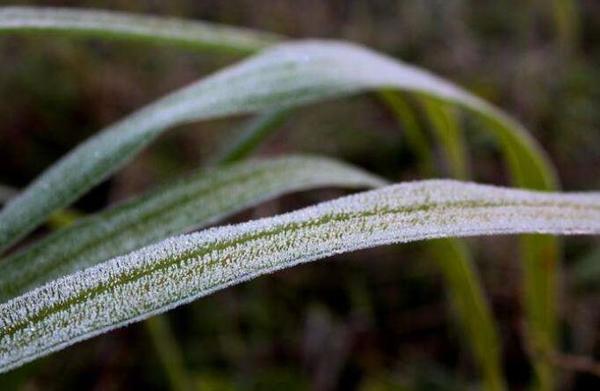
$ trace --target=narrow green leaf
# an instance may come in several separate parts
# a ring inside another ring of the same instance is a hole
[[[503,390],[507,389],[502,373],[501,350],[501,344],[495,322],[484,293],[477,271],[474,266],[469,249],[465,242],[457,239],[433,240],[430,245],[432,253],[443,273],[451,299],[458,314],[458,318],[466,335],[466,339],[470,341],[476,359],[476,363],[480,366],[483,373],[484,389],[489,391],[494,390]]]
[[[145,323],[146,329],[157,351],[157,355],[161,362],[169,379],[172,391],[192,391],[193,389],[189,375],[185,369],[183,361],[183,356],[174,337],[167,319],[163,316],[155,316],[150,318],[146,319]]]
[[[418,159],[420,175],[424,177],[431,177],[434,171],[434,160],[432,154],[432,150],[429,141],[421,127],[412,107],[409,104],[398,92],[391,90],[381,90],[378,95],[386,105],[392,112],[397,120],[401,125],[408,144],[411,148]]]
[[[267,137],[281,126],[292,110],[284,109],[275,109],[260,114],[254,118],[247,124],[245,124],[237,139],[227,145],[214,159],[213,164],[222,164],[231,163],[242,159],[246,157],[264,141]]]
[[[449,173],[451,177],[462,180],[466,180],[470,177],[465,143],[462,130],[459,125],[454,110],[445,102],[440,102],[434,99],[422,96],[421,101],[431,123],[434,134],[441,145],[447,162],[449,166]]]
[[[396,185],[338,199],[283,215],[172,238],[59,279],[0,305],[0,371],[5,371],[74,343],[170,309],[223,288],[287,267],[336,254],[386,244],[436,238],[499,234],[530,233],[563,234],[600,234],[600,193],[563,194],[534,192],[444,180],[432,180]]]
[[[359,169],[330,159],[298,156],[241,163],[207,172],[199,172],[164,185],[140,197],[136,197],[115,207],[79,220],[76,224],[55,232],[28,248],[0,262],[0,302],[53,279],[136,249],[165,238],[207,225],[250,206],[286,193],[326,186],[342,186],[350,188],[380,186],[386,182]]]
[[[120,39],[132,39],[157,43],[162,42],[206,50],[234,52],[253,52],[281,40],[277,35],[248,29],[233,27],[211,23],[153,16],[145,16],[121,12],[87,9],[10,6],[0,8],[0,34],[32,32],[50,32],[84,36]]]
[[[22,193],[6,205],[0,213],[0,250],[6,248],[44,221],[51,212],[66,205],[130,160],[138,152],[167,128],[182,123],[240,113],[263,111],[269,109],[291,107],[337,96],[355,93],[365,90],[387,87],[419,92],[457,103],[487,118],[496,125],[490,129],[512,146],[519,163],[526,164],[529,169],[532,187],[548,188],[554,185],[553,172],[543,152],[525,130],[515,121],[494,107],[454,85],[420,69],[352,44],[328,41],[309,41],[280,45],[180,90],[140,110],[96,135],[80,145],[41,175]]]
[[[502,372],[502,361],[501,344],[494,318],[483,290],[477,270],[473,266],[470,251],[466,243],[457,239],[445,239],[432,242],[432,253],[443,273],[451,298],[458,313],[458,317],[467,338],[470,342],[477,362],[482,369],[484,389],[490,391],[498,391],[507,389]],[[435,138],[441,146],[448,166],[449,174],[456,179],[466,179],[470,178],[464,135],[456,114],[450,104],[427,97],[419,97],[432,127]]]

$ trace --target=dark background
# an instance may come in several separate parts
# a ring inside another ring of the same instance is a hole
[[[477,371],[458,327],[439,274],[424,245],[414,244],[358,252],[288,270],[234,287],[171,312],[168,316],[190,376],[204,389],[405,389],[442,390],[463,389],[475,380]],[[5,4],[91,7],[192,18],[271,31],[295,38],[331,38],[355,41],[436,72],[505,109],[525,125],[551,156],[565,190],[600,189],[600,1],[577,0],[574,33],[559,28],[563,14],[554,12],[551,1],[440,0],[372,1],[268,1],[246,0],[210,1],[122,1],[0,1]],[[90,135],[145,104],[238,59],[231,55],[217,55],[143,43],[66,38],[44,34],[26,36],[0,35],[0,183],[22,188],[46,167]],[[294,152],[320,153],[349,161],[396,181],[418,178],[417,164],[390,112],[372,95],[364,94],[298,109],[274,136],[270,137],[254,155],[271,156]],[[155,349],[141,323],[78,344],[16,372],[9,380],[28,389],[104,389],[166,388],[169,384]],[[169,131],[133,161],[74,205],[81,211],[92,212],[151,187],[165,179],[196,169],[232,138],[245,117],[195,123]],[[502,333],[506,375],[513,389],[525,388],[532,376],[522,345],[523,321],[520,294],[520,270],[514,237],[470,240]],[[600,242],[587,238],[565,239],[562,307],[564,323],[563,350],[582,355],[600,355],[600,303],[595,289],[574,290],[570,269]],[[465,117],[474,178],[480,182],[507,184],[508,179],[494,142]],[[340,190],[323,190],[287,196],[231,218],[235,222],[283,212],[343,194]],[[563,389],[586,389],[600,386],[593,376],[562,368]],[[437,153],[440,177],[447,172]]]

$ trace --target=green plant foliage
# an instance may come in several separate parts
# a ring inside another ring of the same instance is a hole
[[[372,89],[385,89],[380,95],[404,124],[407,137],[423,164],[422,171],[429,175],[432,170],[431,152],[427,141],[420,132],[410,109],[394,90],[417,92],[449,163],[453,177],[468,178],[468,166],[460,131],[453,118],[455,114],[448,104],[460,106],[476,113],[482,120],[482,130],[491,132],[499,141],[515,185],[531,189],[552,190],[558,187],[552,167],[538,145],[516,121],[494,107],[454,85],[425,71],[348,43],[325,41],[308,41],[278,45],[161,99],[111,126],[81,145],[44,173],[0,212],[0,252],[5,249],[52,216],[123,165],[166,129],[187,122],[243,113],[263,112],[219,160],[226,162],[244,156],[267,134],[277,127],[295,106]],[[0,33],[47,31],[75,35],[143,40],[150,42],[166,42],[198,49],[248,53],[270,46],[283,38],[275,35],[211,24],[103,11],[22,7],[0,7]],[[553,371],[547,358],[554,349],[557,331],[557,264],[559,249],[554,238],[537,235],[523,237],[522,242],[525,277],[525,304],[529,322],[528,338],[541,389],[551,389]],[[45,276],[40,271],[29,286],[10,287],[12,294],[85,265],[89,265],[137,247],[114,249],[122,252],[95,253],[92,245],[89,252],[60,260],[63,265],[73,262],[72,268],[56,269],[56,274]],[[553,4],[562,47],[573,46],[577,29],[572,1],[555,0]],[[35,257],[23,257],[19,263],[0,275],[0,279],[33,270],[36,264]],[[66,232],[60,232],[10,259],[16,259],[39,249],[38,260],[45,245]],[[139,239],[138,247],[179,231],[166,230],[152,238]],[[464,249],[453,252],[463,270],[468,260]],[[480,286],[467,294],[481,295]]]
[[[445,180],[432,180],[391,186],[323,203],[291,213],[241,224],[210,229],[199,233],[175,237],[61,278],[0,305],[0,370],[5,371],[76,342],[167,310],[218,290],[276,270],[339,253],[386,244],[435,238],[516,233],[579,234],[600,234],[600,193],[555,194],[524,191]]]
[[[327,98],[388,86],[427,94],[462,105],[486,117],[496,125],[493,129],[505,142],[510,144],[519,163],[526,163],[530,179],[534,179],[539,187],[545,188],[553,184],[552,171],[542,151],[524,129],[508,116],[492,106],[454,85],[424,71],[352,44],[327,41],[310,41],[280,45],[171,94],[144,108],[104,130],[79,146],[40,176],[22,193],[11,201],[0,213],[0,249],[6,248],[46,219],[51,212],[66,205],[127,162],[138,152],[166,129],[178,124],[239,113],[246,113],[304,104]]]
[[[145,16],[120,12],[87,9],[28,7],[12,6],[8,7],[0,7],[0,34],[31,32],[50,32],[83,36],[120,39],[133,39],[155,43],[162,42],[207,50],[231,52],[253,52],[276,42],[281,38],[273,34],[203,22],[161,17]]]
[[[136,197],[115,207],[80,220],[74,225],[57,231],[23,251],[5,259],[0,264],[0,301],[22,293],[50,280],[139,248],[161,239],[207,225],[243,209],[286,193],[326,186],[341,186],[349,188],[381,186],[386,182],[357,168],[325,158],[291,156],[284,158],[246,162],[206,172],[201,171],[162,186],[140,197]]]

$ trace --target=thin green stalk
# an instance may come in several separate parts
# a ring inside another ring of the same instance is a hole
[[[484,388],[488,390],[503,390],[507,389],[502,372],[502,359],[501,344],[493,314],[486,299],[479,276],[473,265],[471,253],[466,243],[457,239],[436,240],[432,245],[433,254],[443,272],[447,284],[451,287],[450,291],[454,305],[458,313],[462,326],[471,342],[472,348],[482,370],[483,374]],[[465,180],[470,178],[470,173],[464,136],[453,108],[447,103],[423,96],[420,99],[431,125],[435,138],[442,147],[450,175],[455,178]]]
[[[401,126],[408,145],[409,145],[415,154],[418,161],[420,174],[424,177],[431,177],[434,171],[433,159],[429,141],[422,130],[414,113],[413,109],[399,92],[391,90],[381,90],[377,92],[379,97],[391,111],[395,118]]]
[[[492,391],[507,389],[502,370],[502,349],[495,322],[476,269],[473,264],[470,251],[465,241],[454,239],[441,239],[429,242],[431,253],[441,270],[449,291],[452,304],[458,314],[458,321],[471,344],[471,348],[483,375],[483,389]]]
[[[158,354],[161,364],[168,376],[172,391],[189,391],[193,389],[189,376],[185,367],[181,351],[170,327],[168,319],[165,315],[158,315],[145,320],[144,325]]]
[[[534,387],[541,391],[550,391],[554,388],[556,372],[550,356],[557,350],[558,320],[558,289],[559,261],[561,254],[560,244],[557,238],[545,235],[521,235],[519,240],[520,254],[523,265],[523,293],[527,328],[525,344],[531,355],[532,362],[536,376]],[[527,152],[526,148],[512,142],[509,135],[498,132],[499,137],[506,160],[515,185],[526,189],[543,190],[556,190],[559,186],[551,181],[540,182],[541,174],[551,178],[547,169],[541,167],[535,168],[522,159]],[[493,130],[501,125],[497,122],[489,119],[484,119],[484,124]]]
[[[213,158],[212,165],[221,165],[235,162],[243,159],[251,154],[265,139],[279,128],[289,116],[291,109],[273,109],[258,115],[249,122],[243,125],[238,137],[234,140],[228,140],[227,147]]]
[[[470,178],[465,141],[454,108],[448,104],[434,99],[423,96],[420,100],[424,108],[431,125],[435,138],[442,147],[445,159],[449,167],[449,175],[455,179],[466,180]]]
[[[464,242],[456,239],[441,239],[428,243],[432,255],[439,267],[451,296],[452,301],[458,314],[458,319],[482,372],[484,390],[497,391],[506,389],[501,367],[501,346],[493,316],[483,291],[479,277],[473,266],[469,248]],[[436,137],[444,150],[451,175],[461,179],[468,177],[468,166],[462,133],[451,108],[436,100],[422,97],[421,102],[425,107],[427,116],[431,122]],[[387,91],[381,95],[384,101],[392,110],[405,129],[410,129],[411,144],[417,148],[415,152],[422,158],[421,167],[433,167],[431,148],[413,112],[397,93]]]

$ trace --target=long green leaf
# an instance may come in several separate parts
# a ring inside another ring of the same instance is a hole
[[[0,249],[4,249],[29,232],[46,218],[52,211],[68,204],[127,162],[138,152],[166,129],[171,126],[201,119],[294,106],[369,89],[390,87],[419,92],[455,102],[484,116],[497,126],[489,128],[512,145],[519,163],[527,164],[531,173],[529,177],[532,187],[548,188],[554,185],[552,171],[541,149],[519,124],[494,107],[454,85],[425,71],[352,44],[327,41],[309,41],[280,45],[180,90],[140,110],[96,135],[79,146],[36,179],[31,185],[0,212]]]
[[[233,27],[211,23],[153,16],[145,16],[121,12],[87,9],[54,8],[10,6],[0,8],[0,34],[31,32],[50,32],[106,38],[143,40],[155,43],[160,42],[207,50],[234,52],[253,52],[270,45],[281,39],[278,35],[247,29]]]
[[[164,185],[141,197],[136,197],[115,207],[85,218],[70,227],[57,231],[23,251],[0,262],[0,302],[53,279],[119,255],[126,253],[167,237],[207,225],[250,206],[286,193],[326,186],[343,186],[348,188],[381,186],[386,182],[357,168],[330,159],[298,156],[242,163],[208,172],[200,172]]]
[[[172,238],[59,279],[0,305],[0,371],[6,371],[39,357],[90,337],[170,309],[234,284],[287,267],[336,254],[386,244],[435,238],[518,233],[575,234],[600,234],[600,193],[574,194],[543,193],[472,184],[447,180],[433,180],[396,185],[342,198],[283,215]]]
[[[226,147],[213,158],[212,164],[224,164],[234,162],[242,159],[246,157],[264,141],[267,137],[281,126],[289,115],[291,110],[285,109],[275,109],[262,113],[244,125],[236,140],[230,140]]]
[[[502,372],[502,361],[501,344],[494,318],[485,295],[478,273],[473,264],[470,250],[466,243],[457,239],[445,239],[432,242],[431,248],[432,254],[442,271],[461,324],[466,336],[470,342],[477,362],[482,368],[484,387],[487,391],[507,389]],[[448,168],[449,174],[455,179],[469,179],[469,168],[463,131],[453,107],[449,104],[429,97],[421,97],[421,101],[433,129],[434,137],[441,146]]]
[[[503,390],[507,389],[502,372],[502,349],[497,327],[485,296],[479,276],[474,266],[469,248],[465,242],[457,239],[444,239],[431,242],[431,251],[443,273],[447,285],[451,300],[458,314],[458,318],[467,339],[471,344],[477,364],[482,368],[485,390]]]
[[[391,90],[383,90],[378,92],[381,99],[391,111],[396,119],[402,127],[403,133],[409,146],[417,158],[418,162],[420,175],[424,177],[432,177],[434,170],[434,162],[431,145],[425,133],[421,127],[412,107],[398,92]]]
[[[445,102],[439,102],[433,98],[424,97],[421,100],[431,124],[437,141],[441,144],[445,159],[449,166],[449,173],[451,177],[462,180],[466,180],[470,178],[466,149],[463,133],[461,128],[458,123],[454,110]]]

